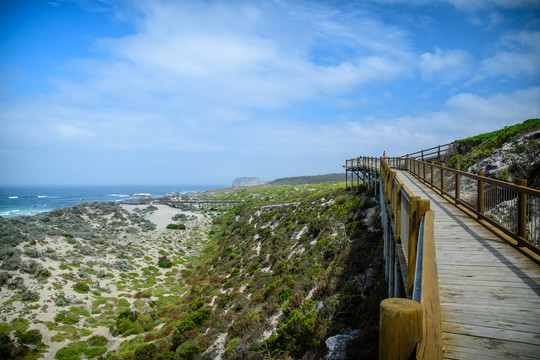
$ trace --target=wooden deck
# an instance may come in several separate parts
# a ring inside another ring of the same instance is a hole
[[[440,293],[444,354],[444,359],[540,359],[540,266],[493,233],[408,173],[398,170],[396,174],[413,193],[431,201],[431,208],[434,212],[434,229]]]

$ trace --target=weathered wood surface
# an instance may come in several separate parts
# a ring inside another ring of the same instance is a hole
[[[440,293],[444,354],[444,359],[540,359],[540,266],[445,200],[427,186],[420,183],[410,174],[399,171],[397,175],[413,193],[431,201],[431,208],[434,212],[434,229]]]

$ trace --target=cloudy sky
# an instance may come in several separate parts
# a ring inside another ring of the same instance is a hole
[[[345,159],[361,155],[380,156],[385,149],[390,155],[399,155],[540,117],[540,2],[536,0],[432,0],[298,1],[274,0],[240,1],[82,0],[76,1],[0,0],[0,184],[230,184],[235,177],[255,176],[268,181],[279,177],[340,172]]]

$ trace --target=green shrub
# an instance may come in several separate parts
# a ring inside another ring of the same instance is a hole
[[[74,290],[79,293],[87,293],[90,289],[87,283],[83,282],[77,282],[74,286]]]
[[[9,359],[13,358],[12,352],[15,347],[15,345],[13,341],[9,335],[5,333],[1,333],[3,334],[0,334],[0,355],[2,359]]]
[[[158,263],[157,265],[162,268],[171,268],[172,266],[172,261],[165,256],[163,256],[159,258]]]
[[[191,301],[190,306],[191,310],[195,311],[203,307],[204,304],[206,299],[203,297],[198,297]]]
[[[167,351],[162,353],[155,359],[158,360],[175,360],[175,353],[171,351]]]
[[[240,343],[240,339],[238,338],[234,338],[227,343],[225,347],[225,351],[224,354],[226,358],[230,356],[236,349]]]
[[[84,355],[85,355],[87,359],[96,358],[94,357],[100,356],[107,352],[107,348],[104,346],[99,346],[101,347],[96,347],[88,349],[84,351]]]
[[[66,325],[71,325],[75,324],[79,322],[79,317],[71,312],[65,311],[61,311],[60,313],[55,316],[54,321],[62,323]]]
[[[297,355],[311,347],[316,347],[320,345],[314,337],[314,326],[317,315],[315,311],[308,311],[305,315],[294,308],[283,325],[277,329],[276,334],[272,334],[263,344],[270,350],[272,355],[277,355],[283,352],[289,352],[294,355]]]
[[[282,304],[289,299],[292,295],[292,290],[288,288],[281,288],[276,295],[276,299],[279,305],[280,304],[281,305]]]
[[[191,360],[195,359],[196,355],[200,353],[201,351],[200,347],[199,346],[194,344],[190,344],[186,342],[179,347],[176,352],[176,356],[180,359],[185,360]]]
[[[89,346],[105,346],[108,342],[108,340],[104,337],[99,335],[95,335],[91,337],[86,341]]]
[[[80,359],[80,355],[87,349],[88,345],[83,341],[79,341],[74,343],[71,343],[57,351],[55,358],[59,360],[76,360]]]
[[[41,332],[37,329],[33,329],[23,333],[19,332],[15,332],[15,336],[16,336],[20,343],[25,344],[39,345],[42,341],[42,336]]]
[[[165,227],[168,229],[171,229],[176,230],[176,229],[180,230],[184,230],[186,229],[186,225],[184,224],[169,224]]]
[[[135,351],[135,355],[134,359],[137,360],[154,360],[158,352],[158,348],[157,347],[154,343],[149,343],[151,344],[146,344],[140,347]]]

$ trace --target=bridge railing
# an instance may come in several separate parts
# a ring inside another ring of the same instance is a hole
[[[381,303],[381,319],[379,353],[379,359],[400,358],[410,358],[411,354],[416,354],[416,359],[442,359],[442,353],[439,290],[434,239],[433,213],[430,209],[430,202],[414,195],[399,179],[389,163],[398,168],[406,166],[406,162],[399,158],[380,158],[381,184],[380,200],[384,231],[386,271],[389,282],[389,298]],[[396,299],[402,296],[401,289],[405,290],[405,296],[412,298],[413,302]],[[410,318],[412,313],[421,318],[420,323]],[[409,344],[407,346],[395,346],[396,341]],[[403,329],[403,324],[411,325]],[[416,308],[418,312],[412,311]]]
[[[478,219],[483,220],[506,234],[515,240],[519,246],[524,246],[540,254],[540,191],[527,187],[527,181],[522,179],[518,185],[486,177],[482,171],[477,174],[473,174],[441,165],[412,158],[407,158],[407,169],[435,189],[439,190],[441,194],[450,197],[455,203],[464,207],[476,215]]]
[[[408,154],[401,156],[402,159],[411,157],[418,158],[425,161],[431,161],[435,160],[440,161],[441,158],[453,149],[453,142],[448,144],[440,145],[431,148],[420,150],[416,152]]]

